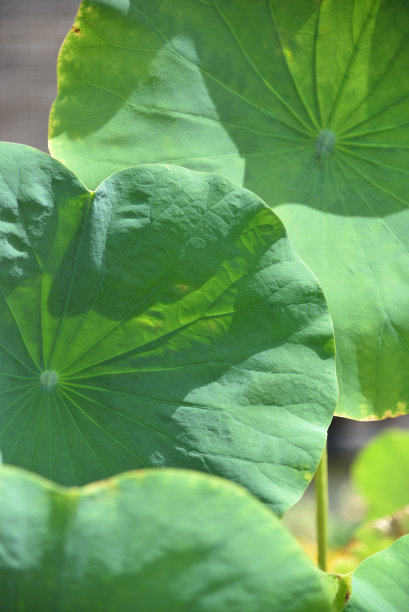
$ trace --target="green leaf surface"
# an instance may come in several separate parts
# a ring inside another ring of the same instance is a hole
[[[409,535],[401,538],[385,550],[374,555],[363,562],[354,572],[352,576],[352,597],[345,608],[345,612],[402,612],[409,609]]]
[[[242,489],[233,484],[214,477],[181,470],[151,470],[128,473],[78,489],[64,489],[22,470],[4,467],[0,471],[0,498],[9,502],[0,504],[0,572],[1,608],[2,612],[71,612],[75,611],[134,612],[178,612],[182,610],[198,612],[293,612],[328,611],[327,599],[314,567],[279,521],[268,509]]]
[[[280,514],[304,492],[319,460],[337,398],[331,321],[318,281],[295,253],[278,218],[258,197],[224,178],[169,166],[151,165],[128,169],[107,179],[95,192],[89,192],[70,171],[45,154],[21,145],[3,144],[0,149],[1,167],[0,252],[0,445],[5,462],[25,467],[64,484],[81,484],[131,468],[175,466],[212,472],[243,484]]]
[[[357,419],[385,418],[409,412],[409,189],[409,10],[406,0],[294,0],[290,2],[271,0],[84,0],[74,25],[63,46],[58,63],[59,93],[50,117],[51,153],[76,171],[88,186],[94,186],[114,171],[137,163],[165,161],[195,169],[217,171],[253,190],[273,206],[288,227],[291,240],[321,281],[334,320],[341,396],[337,413]]]
[[[352,467],[352,476],[355,487],[368,503],[368,519],[380,518],[394,513],[409,505],[409,432],[395,428],[391,428],[373,439],[357,456]]]

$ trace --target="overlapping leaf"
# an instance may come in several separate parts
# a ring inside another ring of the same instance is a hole
[[[195,169],[217,171],[250,188],[273,205],[286,223],[295,246],[321,280],[335,323],[339,379],[342,387],[338,413],[358,419],[379,418],[407,413],[409,405],[409,198],[409,12],[406,0],[337,1],[215,0],[85,0],[59,57],[59,94],[50,118],[51,152],[73,169],[91,187],[116,170],[140,162],[167,161]]]
[[[329,605],[314,568],[276,517],[241,488],[217,478],[179,470],[154,470],[129,473],[79,489],[63,489],[21,470],[9,467],[0,469],[0,497],[8,502],[0,505],[0,583],[2,611],[83,612],[102,610],[106,612],[173,612],[184,610],[199,612],[292,612],[327,611]]]
[[[409,608],[409,583],[408,579],[409,565],[409,535],[401,538],[385,550],[374,555],[363,562],[354,572],[352,576],[352,597],[345,608],[345,612],[400,612]]]
[[[1,145],[0,274],[0,446],[5,462],[23,466],[64,484],[84,483],[128,469],[150,466],[187,467],[219,474],[242,484],[281,513],[303,493],[319,461],[336,400],[336,389],[332,327],[322,292],[314,276],[296,255],[278,218],[257,196],[219,176],[196,173],[176,166],[139,166],[111,176],[94,192],[89,192],[78,179],[58,162],[40,152],[18,145]]]

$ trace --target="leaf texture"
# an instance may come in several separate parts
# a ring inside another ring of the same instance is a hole
[[[340,398],[337,414],[358,419],[377,419],[409,412],[409,213],[408,209],[409,145],[409,10],[405,0],[317,0],[235,0],[84,0],[74,25],[61,50],[58,67],[59,93],[50,117],[50,150],[92,187],[118,169],[142,162],[168,162],[203,171],[217,171],[255,192],[277,211],[298,251],[319,278],[328,300],[335,327]]]
[[[320,458],[337,398],[332,326],[322,291],[315,277],[296,254],[279,219],[258,197],[224,178],[198,173],[176,166],[147,165],[125,170],[108,178],[95,192],[88,191],[75,175],[47,155],[20,145],[1,145],[0,272],[0,447],[5,461],[32,470],[64,484],[82,484],[132,468],[175,466],[215,473],[243,484],[280,514],[298,499],[311,479]]]

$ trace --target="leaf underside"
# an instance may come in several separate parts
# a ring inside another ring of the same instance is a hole
[[[84,0],[74,25],[63,46],[58,63],[59,93],[50,117],[51,153],[76,171],[88,186],[94,186],[117,169],[144,162],[170,162],[199,170],[219,172],[251,189],[272,205],[286,224],[297,250],[316,273],[324,289],[334,321],[337,347],[337,367],[341,390],[337,414],[358,419],[384,418],[409,412],[409,217],[408,204],[409,150],[409,12],[406,0],[336,1],[295,0],[291,2],[267,0]]]
[[[296,255],[278,218],[258,197],[224,178],[170,166],[150,165],[128,169],[110,177],[94,192],[89,192],[77,177],[52,158],[26,146],[1,144],[0,276],[0,447],[5,462],[19,465],[64,484],[82,484],[132,468],[175,466],[214,473],[241,483],[281,514],[301,496],[316,469],[336,402],[336,387],[332,327],[322,292],[314,276]]]

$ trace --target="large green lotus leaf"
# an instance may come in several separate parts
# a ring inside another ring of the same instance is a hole
[[[0,472],[0,499],[8,501],[0,505],[0,583],[2,612],[71,612],[75,611],[134,612],[176,612],[183,610],[197,612],[293,612],[328,611],[330,607],[314,567],[276,517],[264,506],[241,488],[215,477],[181,470],[150,470],[128,473],[78,489],[65,489],[17,468],[2,468]]]
[[[167,161],[200,170],[217,171],[248,187],[274,206],[286,225],[298,251],[321,280],[334,320],[341,395],[337,413],[357,419],[383,418],[409,412],[409,121],[409,10],[407,0],[291,0],[84,0],[74,25],[63,46],[58,62],[59,93],[50,117],[51,152],[79,174],[88,185],[94,186],[114,171],[140,162]]]
[[[368,558],[355,570],[352,576],[352,597],[345,608],[345,612],[402,612],[409,609],[409,534],[399,539],[387,549]]]
[[[23,466],[65,484],[80,484],[135,467],[162,466],[187,467],[219,474],[243,484],[281,514],[305,489],[319,461],[336,400],[336,386],[332,326],[322,292],[315,277],[295,253],[278,218],[257,196],[222,177],[194,172],[177,166],[143,166],[122,171],[106,180],[95,192],[89,192],[70,171],[47,155],[20,145],[1,145],[0,340],[0,446],[6,462]]]
[[[352,467],[352,474],[355,487],[363,496],[368,503],[369,518],[374,519],[390,515],[409,505],[409,432],[392,428],[378,436],[365,447],[356,458]]]

